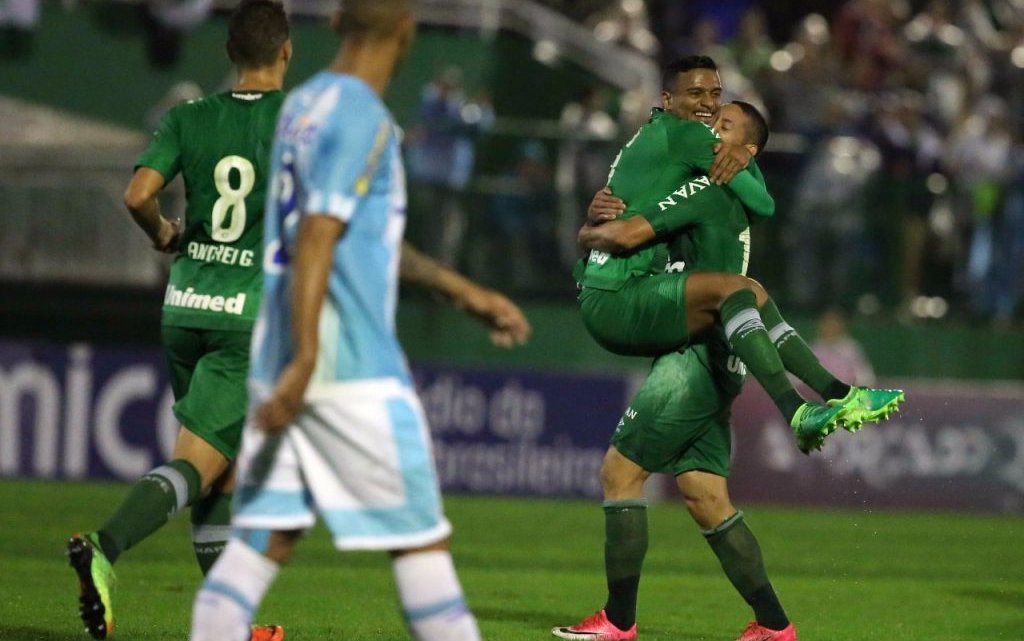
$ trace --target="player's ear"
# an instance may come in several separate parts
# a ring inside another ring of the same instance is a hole
[[[407,51],[415,38],[416,26],[415,18],[410,14],[403,17],[398,26],[399,36],[402,52]]]
[[[280,53],[280,57],[286,66],[289,64],[293,54],[293,47],[292,42],[289,37],[282,46]]]
[[[666,90],[661,91],[661,104],[663,109],[668,110],[671,108],[672,102],[672,94]]]
[[[751,153],[751,157],[756,157],[760,151],[759,147],[755,144],[748,143],[744,145],[747,150]]]

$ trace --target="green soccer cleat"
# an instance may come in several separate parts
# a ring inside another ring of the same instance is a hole
[[[95,532],[83,534],[75,534],[68,540],[67,551],[71,567],[77,572],[80,584],[80,616],[85,626],[85,630],[95,639],[106,639],[113,633],[114,627],[111,598],[116,580],[112,566],[100,547],[98,537]]]
[[[877,389],[852,386],[849,393],[842,399],[833,399],[828,401],[828,405],[843,407],[839,419],[840,424],[850,432],[857,432],[864,423],[876,423],[888,418],[892,412],[899,412],[899,405],[906,399],[903,390],[895,389]]]
[[[841,412],[844,406],[829,406],[812,403],[805,403],[798,408],[791,421],[790,425],[796,437],[798,448],[805,454],[809,454],[813,450],[820,450],[826,437],[836,430]]]

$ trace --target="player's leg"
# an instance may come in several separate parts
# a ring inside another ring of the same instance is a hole
[[[253,615],[277,573],[280,565],[286,561],[301,533],[315,523],[316,515],[312,497],[301,466],[292,427],[270,436],[247,423],[236,461],[236,495],[232,519],[233,535],[207,575],[194,603],[191,641],[244,641],[250,638]],[[263,399],[256,394],[251,404],[257,404]]]
[[[699,470],[691,470],[677,476],[677,484],[685,499],[688,511],[697,523],[733,586],[754,611],[755,620],[740,637],[740,641],[795,641],[796,634],[768,578],[759,544],[744,520],[743,513],[736,510],[729,498],[725,476]]]
[[[149,536],[168,522],[173,515],[195,500],[227,466],[227,460],[214,448],[187,430],[182,429],[171,461],[150,471],[134,484],[117,508],[98,531],[73,536],[68,545],[68,557],[80,581],[80,615],[87,631],[95,638],[104,639],[112,632],[114,621],[112,603],[115,581],[112,565],[121,554]]]
[[[551,634],[564,639],[632,639],[637,635],[636,614],[639,583],[648,544],[647,506],[642,485],[652,472],[670,472],[678,456],[706,429],[709,415],[706,405],[719,397],[719,390],[703,363],[707,361],[706,348],[700,346],[680,352],[671,352],[656,359],[648,375],[619,422],[602,465],[601,477],[605,500],[605,562],[608,596],[604,609],[572,626],[554,628]]]
[[[452,527],[444,515],[429,431],[422,406],[413,389],[393,380],[338,383],[319,393],[314,386],[307,394],[308,406],[289,428],[288,440],[293,444],[297,463],[311,498],[330,531],[337,549],[386,550],[393,555],[393,570],[406,619],[414,637],[423,641],[478,641],[477,622],[467,605],[446,543]],[[245,486],[241,487],[234,524],[243,524],[248,510]]]
[[[644,495],[644,481],[651,475],[639,465],[626,457],[612,444],[606,453],[601,470],[601,479],[604,496],[605,537],[604,554],[607,589],[608,593],[605,607],[573,626],[554,627],[551,631],[554,636],[565,639],[592,639],[600,641],[628,640],[636,638],[636,607],[641,572],[648,545],[647,501]]]
[[[841,424],[850,431],[856,431],[864,422],[875,422],[888,417],[891,412],[898,411],[899,404],[904,400],[904,391],[896,389],[881,389],[853,386],[838,379],[826,369],[800,334],[785,321],[772,298],[765,293],[763,305],[759,302],[762,319],[770,337],[776,348],[786,370],[799,378],[831,405],[840,405],[844,408],[839,417]]]
[[[208,573],[194,600],[190,641],[248,641],[255,637],[251,627],[253,617],[279,570],[290,556],[303,530],[277,530],[241,529],[233,536]],[[283,632],[276,625],[263,629],[267,639],[283,639]]]
[[[766,391],[794,429],[800,449],[806,453],[813,449],[819,449],[825,437],[836,428],[842,407],[832,407],[806,402],[790,383],[781,359],[768,334],[759,312],[758,304],[766,302],[767,296],[763,289],[752,280],[738,274],[718,273],[692,273],[686,281],[685,298],[692,330],[700,330],[713,316],[713,311],[716,307],[727,339],[735,352]]]
[[[241,439],[247,405],[247,380],[251,334],[244,331],[207,331],[203,333],[207,350],[195,369],[187,396],[175,405],[176,414],[186,421],[199,444],[205,448],[214,447],[224,460],[225,466],[209,471],[217,474],[209,484],[204,482],[203,493],[191,506],[191,516],[193,547],[200,569],[206,573],[224,548],[231,534],[230,510],[234,485],[234,467],[232,463],[237,455]]]
[[[448,537],[440,541],[420,547],[390,550],[393,571],[405,619],[414,639],[421,641],[477,641],[481,638],[477,623],[466,602],[448,547]]]
[[[163,526],[171,517],[202,494],[226,468],[227,460],[217,449],[185,428],[181,428],[170,461],[151,470],[133,485],[115,510],[97,531],[73,536],[68,544],[69,559],[80,580],[80,615],[87,630],[94,638],[103,639],[113,630],[112,599],[115,580],[112,566],[119,556]],[[170,367],[172,388],[176,397],[175,411],[180,420],[179,406],[187,403],[194,375],[206,350],[202,332],[180,328],[163,327],[163,340]]]
[[[231,536],[231,504],[235,483],[235,466],[232,462],[212,486],[209,492],[199,498],[192,504],[190,517],[193,547],[196,559],[203,574],[206,575],[223,550]]]

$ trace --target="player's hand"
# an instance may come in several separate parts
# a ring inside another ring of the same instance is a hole
[[[255,423],[258,428],[269,434],[274,434],[278,433],[288,426],[303,407],[305,392],[314,369],[315,362],[293,361],[282,371],[271,397],[257,408],[255,415]]]
[[[161,217],[161,226],[156,239],[154,239],[153,244],[154,249],[166,253],[176,253],[177,247],[181,232],[181,223],[179,219],[168,220]]]
[[[479,320],[488,327],[491,341],[495,346],[509,348],[526,343],[532,331],[530,324],[519,307],[505,296],[496,291],[469,283],[453,302],[458,307]]]
[[[597,192],[594,198],[588,208],[587,215],[587,219],[591,224],[596,225],[612,220],[616,218],[625,211],[625,203],[619,198],[613,195],[611,189],[606,187]]]
[[[713,147],[715,155],[709,174],[712,182],[719,185],[728,183],[734,176],[747,167],[753,156],[745,146],[726,143],[718,143]]]

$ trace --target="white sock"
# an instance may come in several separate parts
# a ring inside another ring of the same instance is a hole
[[[393,569],[405,617],[414,638],[420,641],[480,641],[480,635],[476,621],[465,602],[450,554],[446,551],[432,551],[404,555],[393,561]]]
[[[194,602],[191,641],[248,641],[250,637],[250,628],[253,616],[279,569],[278,565],[238,539],[232,538],[208,574]]]

